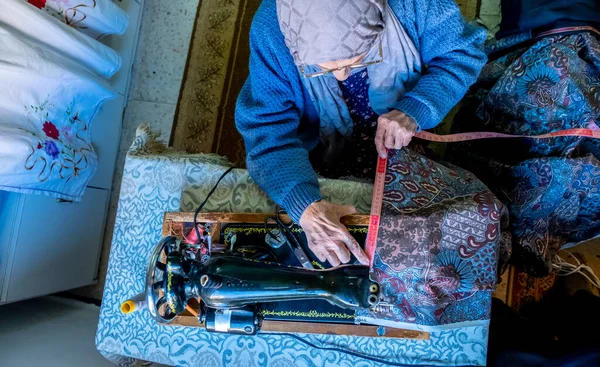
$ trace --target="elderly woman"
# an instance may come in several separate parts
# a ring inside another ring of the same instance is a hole
[[[353,207],[339,206],[322,200],[316,173],[329,177],[373,178],[377,155],[386,156],[386,149],[400,149],[408,145],[416,131],[435,127],[464,94],[475,79],[487,59],[481,48],[486,32],[466,24],[454,0],[264,0],[254,19],[250,37],[250,75],[239,97],[236,113],[236,125],[244,138],[247,150],[247,166],[256,183],[305,230],[310,248],[319,259],[335,266],[349,261],[351,252],[361,263],[368,264],[368,260],[358,244],[340,222],[340,217],[357,212]]]

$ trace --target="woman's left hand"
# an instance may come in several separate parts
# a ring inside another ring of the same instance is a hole
[[[387,158],[387,153],[386,149],[400,149],[403,147],[408,145],[415,134],[417,130],[417,125],[411,117],[398,110],[394,110],[390,112],[379,116],[377,130],[375,138],[375,142],[378,153],[383,158]]]

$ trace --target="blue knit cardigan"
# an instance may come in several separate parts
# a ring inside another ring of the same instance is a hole
[[[292,219],[297,223],[307,206],[322,198],[317,177],[309,161],[308,153],[317,145],[319,137],[319,117],[302,82],[300,74],[286,45],[278,23],[275,0],[263,0],[254,18],[250,33],[250,74],[238,98],[235,117],[237,127],[244,139],[247,153],[247,167],[254,181],[277,203],[287,210]],[[413,118],[422,130],[435,127],[464,95],[469,87],[476,79],[486,60],[482,47],[486,31],[466,24],[454,0],[389,0],[389,4],[415,45],[426,68],[416,87],[400,101],[397,108]]]

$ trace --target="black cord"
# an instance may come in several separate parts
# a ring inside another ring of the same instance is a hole
[[[200,243],[200,237],[201,239],[200,233],[198,228],[197,217],[199,213],[207,202],[208,200],[217,188],[222,179],[230,172],[235,168],[231,167],[225,171],[220,177],[209,193],[207,195],[205,199],[198,207],[195,212],[194,217],[194,227],[196,232],[197,238],[197,243]]]
[[[307,340],[294,334],[286,333],[275,333],[261,332],[257,335],[288,336],[297,340],[313,348],[321,350],[337,352],[348,354],[357,357],[366,359],[377,363],[386,364],[392,366],[398,366],[402,367],[411,366],[426,366],[424,365],[410,365],[397,363],[374,357],[369,356],[364,354],[340,348],[334,347],[326,347],[318,346]]]
[[[379,358],[368,356],[368,355],[336,347],[326,347],[318,346],[305,339],[294,334],[286,333],[269,333],[261,332],[262,335],[287,336],[293,338],[313,348],[321,350],[337,352],[348,354],[360,358],[366,359],[378,363],[387,364],[391,366],[397,366],[404,367],[409,365],[387,361]],[[198,240],[200,242],[200,234],[198,229],[197,216],[213,193],[217,188],[220,182],[228,173],[232,171],[234,167],[229,167],[221,176],[208,194],[203,202],[199,205],[194,214],[194,225]],[[419,365],[410,365],[414,367]],[[265,229],[267,227],[265,222]]]

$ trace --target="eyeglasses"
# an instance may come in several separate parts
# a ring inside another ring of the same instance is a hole
[[[299,69],[302,74],[304,78],[311,78],[318,77],[332,73],[336,71],[344,70],[348,69],[352,70],[353,69],[358,69],[367,67],[371,65],[379,63],[383,61],[382,43],[380,41],[379,46],[379,58],[380,59],[364,63],[348,65],[332,69],[324,70],[310,74],[306,74],[304,68],[301,66],[299,66]]]

